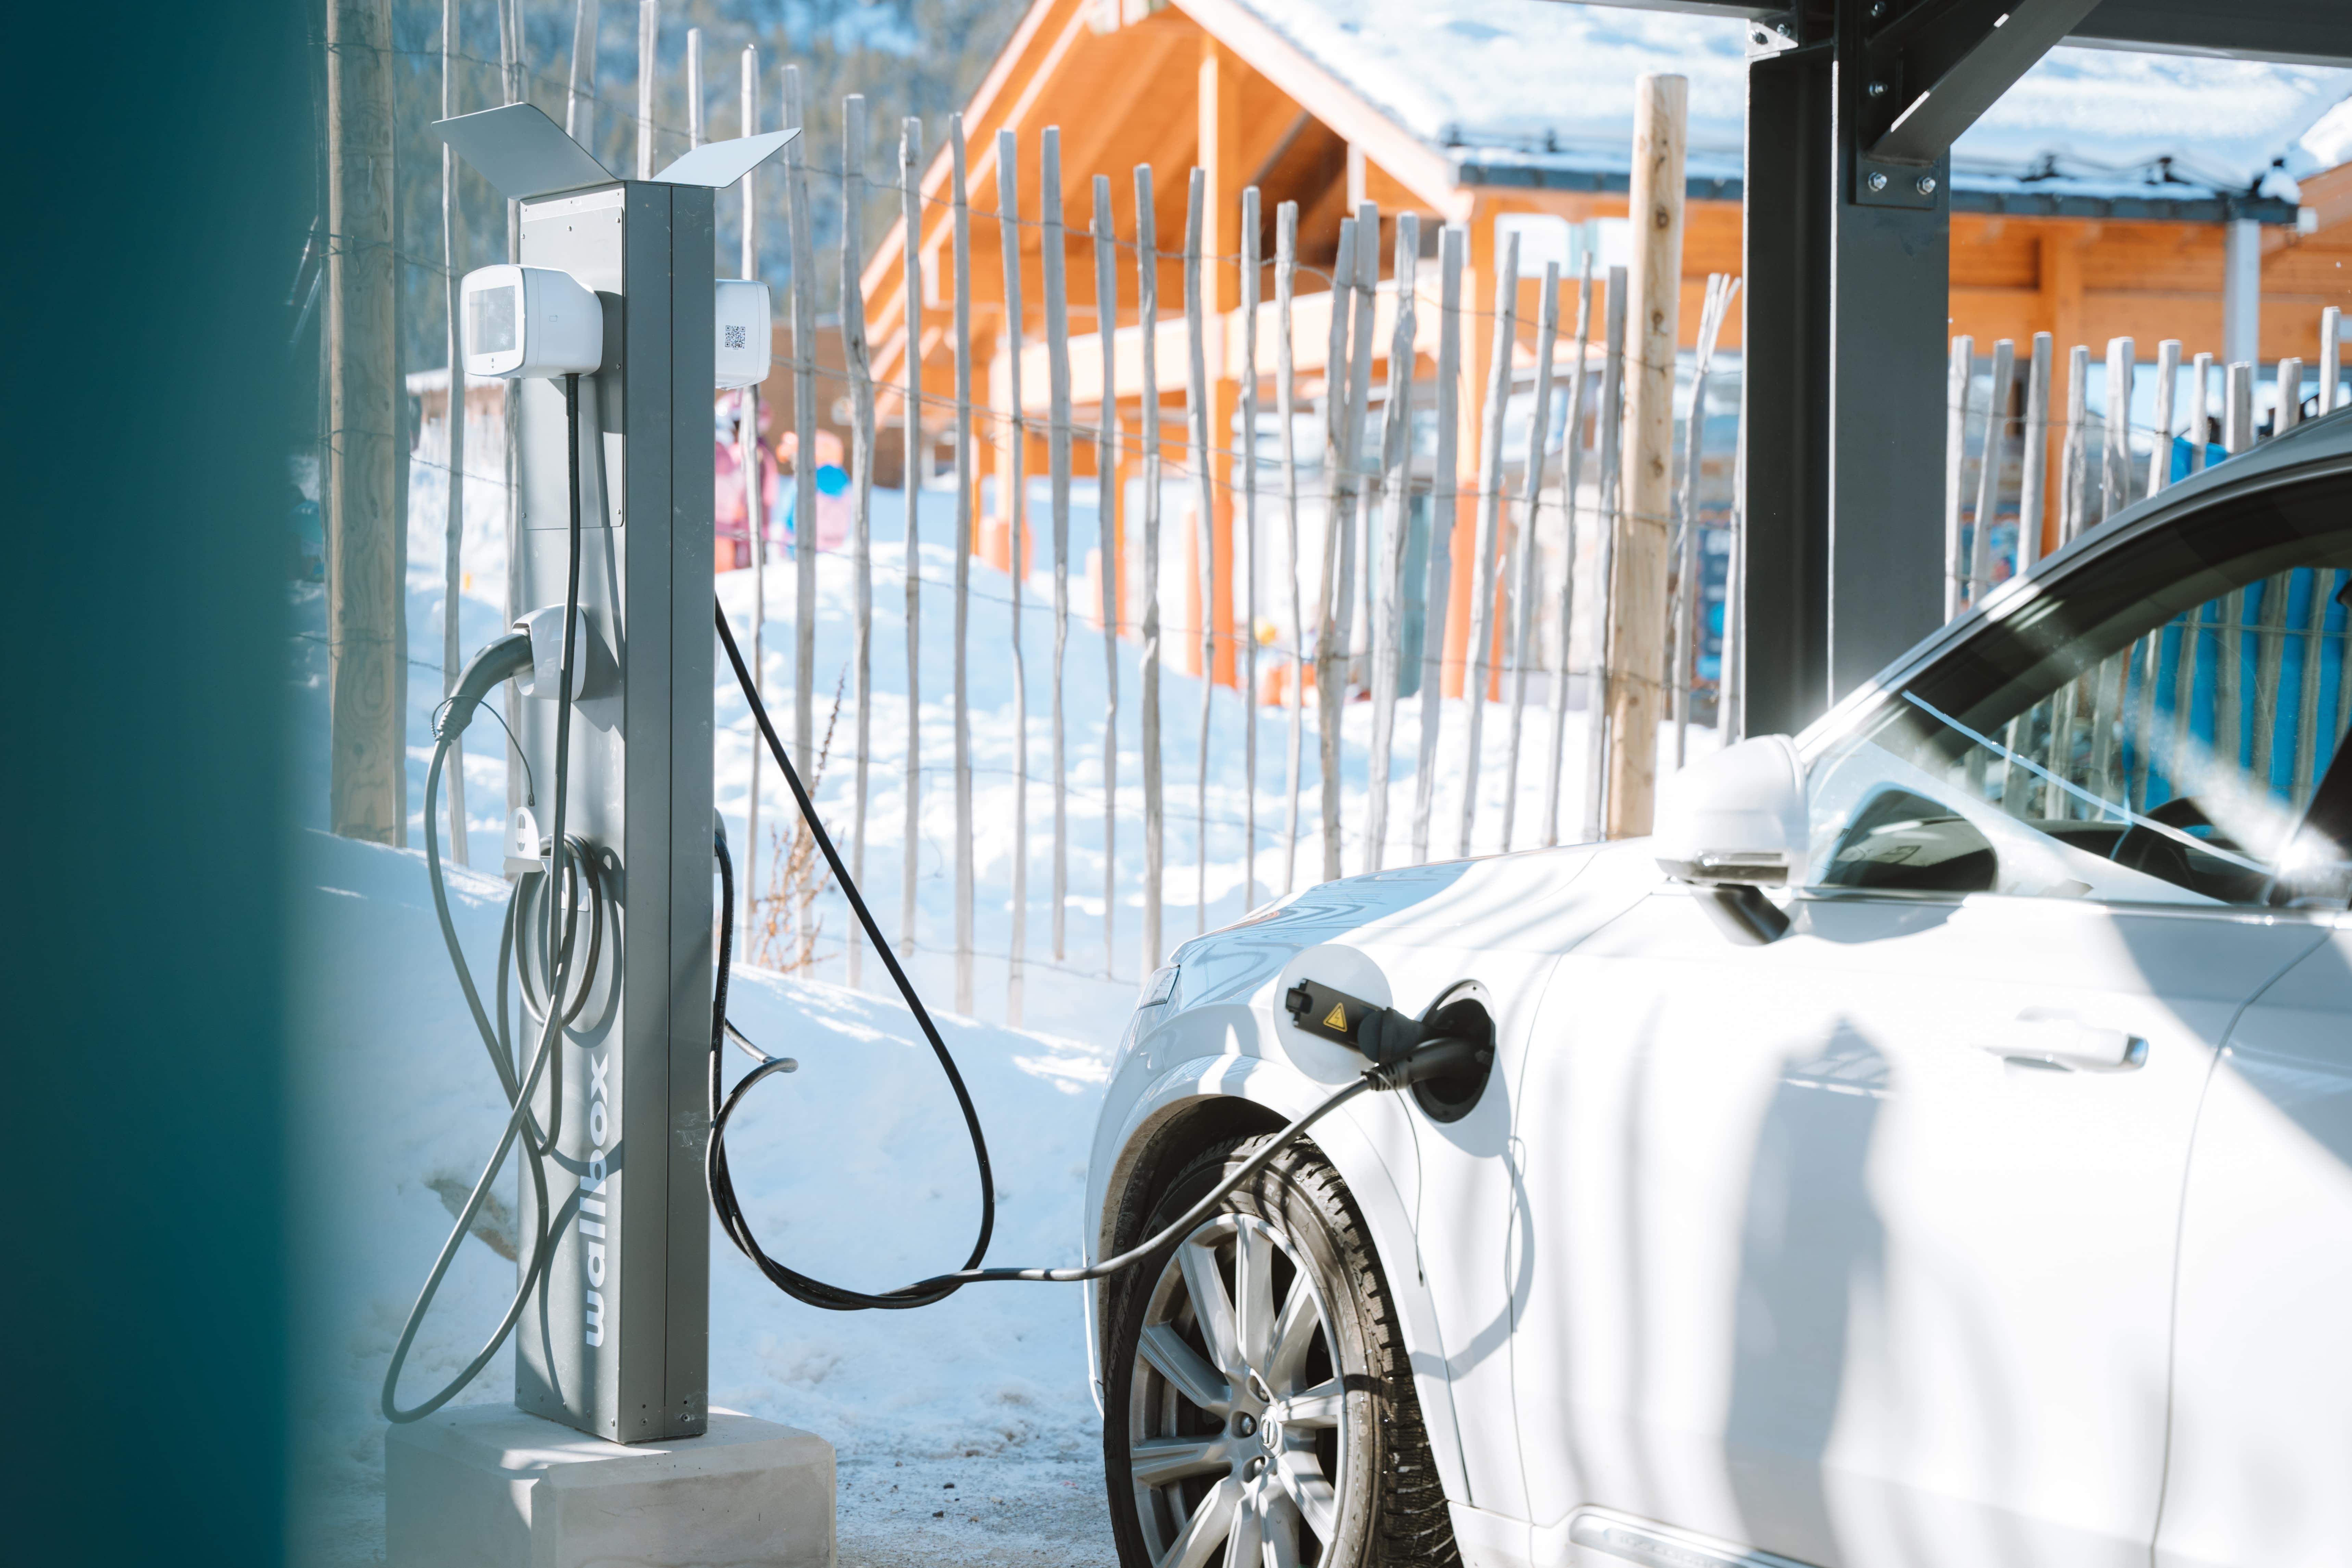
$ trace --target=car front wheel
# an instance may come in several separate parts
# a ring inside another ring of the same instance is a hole
[[[1130,1276],[1108,1321],[1105,1452],[1114,1527],[1123,1563],[1134,1568],[1196,1568],[1206,1562],[1342,1568],[1457,1561],[1441,1486],[1432,1465],[1394,1307],[1376,1257],[1338,1174],[1311,1147],[1293,1144],[1169,1251],[1147,1260]],[[1264,1144],[1252,1141],[1214,1146],[1189,1163],[1159,1195],[1143,1233],[1164,1228]]]

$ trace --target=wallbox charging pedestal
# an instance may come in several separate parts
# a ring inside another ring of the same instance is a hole
[[[807,1436],[738,1415],[724,1420],[737,1466],[683,1457],[714,1426],[707,1397],[709,1206],[704,1174],[712,973],[713,641],[709,629],[714,477],[709,437],[715,383],[714,195],[788,142],[789,132],[703,146],[650,181],[617,180],[534,106],[512,105],[440,122],[437,132],[505,196],[520,203],[520,265],[559,270],[595,294],[603,311],[603,363],[580,377],[580,605],[586,626],[571,734],[569,831],[585,841],[617,909],[583,1007],[564,1034],[560,1126],[549,1196],[557,1239],[551,1268],[516,1329],[516,1407],[596,1439],[584,1445],[525,1421],[522,1437],[480,1426],[490,1415],[455,1409],[393,1431],[388,1442],[386,1512],[394,1542],[435,1541],[434,1516],[466,1514],[473,1492],[492,1513],[516,1507],[517,1467],[486,1453],[562,1451],[533,1486],[551,1494],[612,1485],[629,1500],[570,1510],[580,1561],[684,1562],[597,1547],[595,1529],[637,1540],[660,1513],[679,1532],[733,1494],[741,1464],[805,1468]],[[566,594],[571,479],[563,386],[547,379],[512,382],[520,406],[518,529],[509,568],[511,604],[560,606]],[[541,779],[551,775],[557,704],[509,691],[508,717]],[[457,1558],[395,1549],[395,1561],[551,1562],[526,1538],[523,1556],[491,1550]],[[824,1535],[830,1552],[831,1462],[824,1462]],[[520,1184],[525,1234],[540,1224],[528,1182]]]

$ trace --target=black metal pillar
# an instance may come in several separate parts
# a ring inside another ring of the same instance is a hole
[[[1824,47],[1758,59],[1749,68],[1746,156],[1744,384],[1748,423],[1744,507],[1747,542],[1743,619],[1747,647],[1745,733],[1792,732],[1821,709],[1828,686],[1828,270],[1832,64]]]
[[[1750,66],[1747,160],[1747,365],[1749,419],[1746,504],[1749,545],[1746,605],[1748,634],[1747,732],[1794,731],[1936,627],[1941,609],[1944,354],[1948,321],[1948,160],[1890,172],[1864,157],[1870,79],[1860,42],[1869,0],[1841,0],[1816,37]]]

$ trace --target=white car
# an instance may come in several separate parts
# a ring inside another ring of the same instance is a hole
[[[1481,1564],[2340,1568],[2352,1561],[2352,918],[2346,915],[2352,767],[2336,755],[2352,705],[2345,614],[2352,591],[2352,417],[2326,417],[2160,492],[2007,584],[1797,737],[1752,740],[1669,780],[1652,838],[1387,871],[1322,885],[1183,946],[1149,986],[1117,1060],[1088,1176],[1088,1252],[1108,1257],[1171,1220],[1262,1139],[1367,1067],[1324,1011],[1331,996],[1391,1007],[1493,1043],[1485,1076],[1357,1098],[1318,1125],[1180,1244],[1088,1296],[1114,1524],[1128,1564],[1468,1563]]]

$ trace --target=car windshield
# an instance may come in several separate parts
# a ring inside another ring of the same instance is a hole
[[[2330,474],[2202,506],[2004,599],[1972,636],[1874,706],[1812,763],[1811,884],[1815,888],[2234,903],[2277,902],[2284,859],[2343,858],[2299,830],[2351,720],[2352,478]]]

